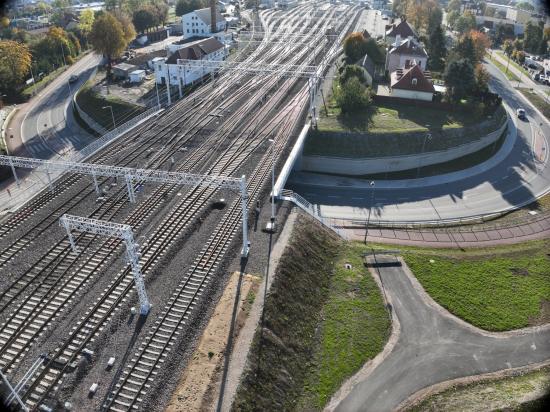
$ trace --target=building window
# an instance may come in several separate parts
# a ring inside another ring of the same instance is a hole
[[[204,33],[204,29],[202,29],[202,33]]]
[[[191,30],[187,29],[187,33],[191,32],[189,31]]]

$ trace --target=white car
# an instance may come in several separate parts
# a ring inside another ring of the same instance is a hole
[[[524,109],[522,108],[518,108],[516,111],[517,117],[520,119],[524,119],[526,118],[526,114]]]

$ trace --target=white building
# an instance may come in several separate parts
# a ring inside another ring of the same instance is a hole
[[[409,69],[399,69],[391,73],[391,96],[395,97],[418,100],[428,101],[432,101],[435,90],[429,72],[423,71],[418,65],[414,64]]]
[[[397,37],[386,56],[386,70],[390,73],[392,73],[398,69],[408,69],[413,63],[413,62],[423,69],[426,68],[428,56],[423,46],[412,37],[401,40],[400,34]]]
[[[205,8],[203,9],[196,10],[182,16],[183,39],[194,37],[214,37],[221,42],[225,42],[226,21],[217,8],[215,13],[216,21],[216,30],[212,32],[211,8]]]
[[[220,41],[213,37],[185,43],[179,43],[169,50],[173,50],[171,54],[166,58],[157,57],[153,60],[156,82],[159,84],[167,83],[169,77],[170,84],[181,88],[198,80],[211,72],[211,69],[191,68],[182,64],[182,60],[196,60],[221,61],[226,58],[226,50],[224,45]]]

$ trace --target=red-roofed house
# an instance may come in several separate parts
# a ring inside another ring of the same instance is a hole
[[[386,26],[385,38],[386,44],[393,44],[398,36],[402,39],[412,37],[418,40],[418,36],[410,24],[405,19],[401,19],[399,23],[394,23]]]
[[[390,90],[391,96],[395,97],[418,100],[432,101],[435,90],[434,86],[432,82],[430,73],[427,71],[423,71],[419,65],[413,64],[409,69],[399,69],[391,73],[391,88]]]
[[[421,68],[426,68],[428,56],[423,46],[411,36],[402,40],[398,34],[396,41],[393,44],[386,56],[386,70],[390,73],[392,73],[398,69],[409,68],[414,60]]]

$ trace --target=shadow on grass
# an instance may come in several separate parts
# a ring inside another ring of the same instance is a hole
[[[338,122],[345,126],[345,128],[351,131],[362,132],[367,132],[370,126],[372,126],[374,117],[378,112],[378,108],[374,106],[369,106],[366,111],[356,112],[344,114],[339,114],[337,117]]]

